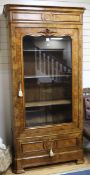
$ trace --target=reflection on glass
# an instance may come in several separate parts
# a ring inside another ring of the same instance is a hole
[[[72,88],[72,60],[71,55],[72,47],[71,49],[72,42],[70,37],[66,36],[61,38],[62,37],[47,37],[43,36],[37,37],[29,36],[25,36],[23,39],[23,45],[24,67],[24,75],[25,97],[25,105],[26,123],[26,127],[31,127],[55,124],[66,123],[67,121],[67,123],[72,121],[72,98],[71,94]]]

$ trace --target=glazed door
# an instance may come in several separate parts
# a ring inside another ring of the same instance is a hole
[[[73,124],[77,125],[78,117],[78,44],[76,45],[78,41],[77,30],[73,29],[67,29],[67,31],[67,33],[65,29],[59,31],[58,30],[58,34],[54,36],[48,35],[50,36],[31,34],[27,33],[27,35],[23,34],[20,39],[22,43],[22,50],[21,54],[22,62],[22,82],[21,86],[23,91],[23,95],[22,99],[24,112],[23,111],[24,119],[23,117],[24,123],[24,128],[40,127],[53,125],[58,125],[65,124],[69,125]],[[63,35],[64,30],[67,34]],[[21,96],[22,96],[22,92],[20,92]]]
[[[31,36],[24,36],[23,41],[23,51],[24,73],[24,79],[25,101],[25,126],[28,127],[34,127],[38,126],[51,125],[64,123],[68,123],[72,121],[72,41],[70,37],[69,36],[61,37]]]

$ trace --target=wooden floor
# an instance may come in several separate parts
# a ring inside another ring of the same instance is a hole
[[[84,157],[84,163],[82,164],[77,165],[75,162],[61,163],[56,165],[52,165],[39,167],[34,168],[26,169],[24,175],[51,175],[59,173],[63,173],[69,171],[75,170],[75,171],[79,169],[86,168],[84,169],[89,168],[90,168],[90,142],[88,143],[86,142],[85,144],[86,148],[85,146]],[[13,174],[10,168],[9,168],[6,173],[3,174],[6,175],[14,175],[14,172]]]

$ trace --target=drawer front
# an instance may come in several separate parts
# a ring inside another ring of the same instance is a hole
[[[74,22],[79,23],[81,22],[81,18],[80,14],[69,14],[65,13],[67,14],[62,14],[49,12],[39,13],[40,12],[36,13],[31,12],[33,13],[31,13],[27,12],[29,13],[21,12],[16,13],[18,12],[13,12],[12,15],[12,20],[15,21],[21,21],[25,22],[29,21],[33,22],[37,21],[35,22],[42,22],[40,23],[44,22],[42,23],[49,22],[57,22],[55,23],[60,22],[71,22],[69,23]]]
[[[22,143],[21,145],[22,153],[25,155],[34,156],[35,154],[35,156],[48,154],[48,155],[50,154],[50,150],[52,149],[54,153],[61,152],[62,150],[62,152],[67,150],[70,149],[75,148],[79,146],[78,139],[79,138],[68,138],[70,139],[65,139],[59,140],[61,139],[50,140],[38,141],[34,142]]]

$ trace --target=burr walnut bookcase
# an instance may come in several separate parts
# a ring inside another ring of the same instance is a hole
[[[79,163],[83,162],[83,152],[82,141],[83,121],[82,98],[82,25],[84,8],[68,7],[52,7],[20,5],[5,5],[4,9],[4,13],[7,18],[9,26],[10,34],[11,67],[12,71],[12,85],[13,107],[12,125],[13,135],[13,150],[14,154],[13,156],[14,168],[17,173],[22,173],[26,167],[30,167],[42,165],[51,164],[68,161],[74,160]]]

